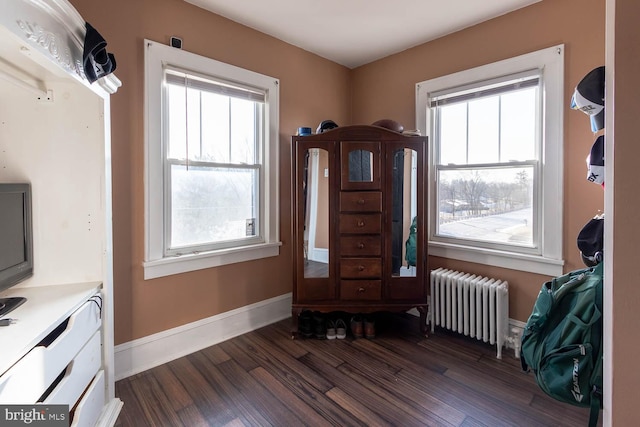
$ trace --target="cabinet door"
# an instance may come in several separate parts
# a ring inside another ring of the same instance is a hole
[[[425,201],[425,164],[426,147],[423,141],[394,142],[385,145],[385,192],[387,196],[385,200],[385,235],[388,236],[386,243],[385,269],[387,273],[386,297],[390,299],[401,300],[412,300],[426,298],[425,277],[427,243],[425,239],[426,210]]]
[[[381,147],[380,142],[341,141],[340,145],[341,167],[341,190],[381,190]]]
[[[303,301],[329,300],[336,298],[335,273],[335,225],[329,216],[335,211],[336,201],[335,190],[337,183],[335,175],[335,144],[327,141],[293,141],[296,145],[294,195],[295,216],[294,220],[295,234],[295,274],[294,301]]]

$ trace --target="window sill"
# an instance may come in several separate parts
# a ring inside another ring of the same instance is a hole
[[[473,248],[437,242],[429,242],[429,255],[458,260],[528,272],[555,277],[563,274],[563,270],[564,260],[546,258],[542,256],[527,255],[487,249],[481,248]]]
[[[144,274],[144,279],[146,280],[203,269],[221,266],[236,263],[250,261],[279,255],[279,249],[282,244],[281,242],[276,242],[222,250],[208,252],[204,253],[184,255],[143,262]]]

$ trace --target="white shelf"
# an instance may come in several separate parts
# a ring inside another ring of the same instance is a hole
[[[56,327],[91,297],[101,289],[101,282],[80,283],[26,288],[12,288],[0,293],[0,298],[13,297],[26,297],[27,301],[4,317],[17,319],[17,323],[0,328],[0,376],[4,373]]]

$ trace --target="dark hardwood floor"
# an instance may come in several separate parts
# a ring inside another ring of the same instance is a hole
[[[309,278],[316,278],[329,277],[329,267],[327,263],[324,263],[310,260],[306,260],[304,264],[304,277]]]
[[[503,350],[503,360],[496,359],[495,347],[445,331],[438,331],[427,338],[419,335],[418,318],[409,315],[384,313],[376,315],[376,337],[372,339],[354,339],[350,335],[344,340],[291,339],[289,320],[273,324],[117,382],[116,394],[125,402],[116,427],[169,426],[385,426],[582,426],[587,426],[588,410],[561,403],[546,396],[535,383],[533,377],[522,372],[512,350]]]

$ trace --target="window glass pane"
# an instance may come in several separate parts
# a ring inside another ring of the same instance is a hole
[[[440,164],[466,164],[467,148],[467,103],[460,103],[438,108],[440,127]]]
[[[185,104],[185,88],[174,85],[168,85],[169,115],[169,157],[175,159],[187,159],[186,139],[189,139],[188,156],[190,160],[224,163],[256,164],[256,153],[258,124],[262,122],[261,117],[264,105],[253,101],[229,97],[213,93],[200,91],[189,88],[186,92],[187,100]]]
[[[200,160],[202,152],[201,141],[201,122],[200,99],[200,91],[192,89],[187,89],[187,106],[186,119],[188,147],[187,146],[188,152],[186,153],[186,157],[192,160]]]
[[[500,96],[493,96],[468,102],[469,127],[468,132],[469,133],[468,164],[493,163],[499,162],[499,110]]]
[[[529,246],[533,246],[533,166],[524,166],[511,168],[491,168],[456,170],[442,170],[438,172],[439,193],[438,202],[439,208],[438,235],[445,237]]]
[[[189,167],[188,171],[184,165],[171,165],[171,225],[170,248],[215,243],[248,238],[259,234],[257,222],[257,169],[247,169]]]
[[[176,159],[186,159],[186,123],[185,119],[186,115],[186,109],[185,100],[186,92],[183,86],[167,85],[168,117],[168,133],[169,137],[168,144],[168,157]]]
[[[203,150],[203,156],[202,160],[206,161],[222,163],[228,163],[230,159],[229,134],[230,130],[229,121],[229,98],[222,95],[206,92],[202,92],[202,115],[203,119],[202,128]]]
[[[239,99],[235,98],[231,98],[231,163],[251,164],[255,164],[256,128],[256,103],[252,101]]]
[[[537,87],[533,87],[502,95],[501,120],[501,162],[530,160],[536,158],[535,152],[536,130],[536,109]]]

